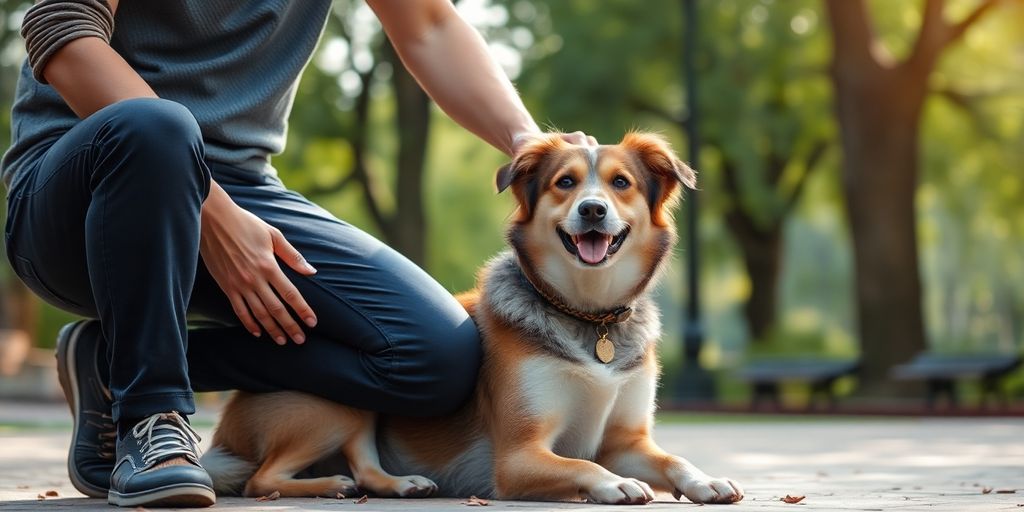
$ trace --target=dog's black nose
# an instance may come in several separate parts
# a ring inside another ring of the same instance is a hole
[[[607,206],[603,201],[595,200],[584,200],[578,207],[578,212],[585,220],[592,221],[600,221],[606,216],[607,210]]]

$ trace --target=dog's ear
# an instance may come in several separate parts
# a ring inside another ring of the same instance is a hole
[[[514,166],[515,162],[511,162],[500,167],[497,172],[496,179],[496,186],[498,194],[502,192],[510,186],[515,177]]]
[[[670,179],[690,189],[696,189],[696,172],[677,157],[666,139],[662,136],[657,134],[641,132],[631,132],[626,134],[620,144],[627,149],[633,151],[648,170],[658,176]]]
[[[671,217],[671,211],[680,198],[680,186],[696,190],[696,172],[677,157],[665,138],[656,134],[640,132],[629,132],[620,143],[623,148],[633,153],[649,174],[646,185],[648,202],[652,213],[652,220],[656,225],[667,226]]]
[[[549,134],[531,138],[517,153],[512,161],[499,168],[496,175],[496,186],[499,194],[515,183],[525,181],[535,173],[546,156],[553,151],[561,147],[565,143],[558,134]]]
[[[557,133],[533,137],[519,150],[512,162],[499,168],[496,177],[496,185],[499,193],[511,187],[519,206],[517,217],[517,222],[526,222],[532,217],[532,213],[540,197],[543,169],[547,168],[546,163],[551,155],[557,150],[568,146]]]

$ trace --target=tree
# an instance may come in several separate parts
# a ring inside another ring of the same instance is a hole
[[[760,2],[742,2],[735,8],[723,8],[718,2],[707,4],[702,19],[717,30],[701,50],[707,63],[700,73],[702,84],[703,132],[706,145],[718,153],[722,180],[718,185],[722,194],[725,224],[737,244],[751,288],[742,306],[752,342],[765,342],[778,323],[780,275],[782,271],[784,228],[799,201],[806,184],[830,146],[834,135],[831,121],[819,116],[828,99],[823,91],[820,59],[821,31],[817,30],[814,11],[804,2],[788,2],[770,7]]]
[[[714,190],[727,228],[737,247],[749,280],[749,294],[744,298],[743,310],[751,340],[756,343],[767,341],[778,323],[780,278],[783,268],[784,228],[800,199],[805,186],[835,138],[831,120],[820,116],[828,101],[820,50],[824,34],[817,29],[816,14],[807,2],[791,1],[769,7],[765,2],[702,2],[701,21],[705,35],[700,47],[701,132],[714,164],[701,175],[702,190]],[[642,112],[649,112],[681,126],[685,121],[685,113],[673,113],[665,107],[666,97],[657,104],[634,92],[632,106]]]
[[[944,51],[963,37],[964,33],[996,4],[998,0],[982,0],[966,17],[954,23],[945,18],[945,0],[925,0],[920,28],[908,57],[898,60],[886,53],[875,35],[865,0],[826,0],[833,50],[831,71],[842,150],[842,183],[853,242],[857,312],[863,364],[862,394],[873,395],[901,390],[888,380],[889,368],[903,362],[926,347],[922,308],[915,211],[919,155],[918,138],[922,107],[929,90],[927,81]]]

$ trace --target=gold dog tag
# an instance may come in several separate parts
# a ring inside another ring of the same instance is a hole
[[[606,364],[611,362],[613,360],[615,353],[615,349],[613,343],[605,335],[597,340],[595,347],[595,353],[597,357],[601,362]]]
[[[608,338],[608,327],[603,323],[597,327],[597,333],[599,337],[595,345],[595,355],[601,362],[607,364],[613,360],[615,353],[615,348],[613,343]]]

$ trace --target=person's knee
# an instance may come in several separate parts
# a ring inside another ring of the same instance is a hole
[[[108,135],[141,143],[165,146],[179,144],[189,145],[202,140],[201,130],[193,114],[182,104],[169,100],[157,98],[135,98],[117,102],[108,106],[94,114],[106,118],[105,126],[109,131]]]
[[[103,119],[103,127],[99,134],[100,144],[104,151],[115,153],[125,161],[127,167],[145,174],[149,184],[169,188],[176,188],[180,186],[206,188],[210,176],[203,160],[204,153],[201,129],[192,113],[182,104],[168,100],[156,98],[135,98],[114,103],[93,114]]]
[[[482,357],[482,345],[475,325],[467,316],[466,321],[452,329],[424,329],[418,339],[410,344],[415,345],[408,357],[392,361],[392,383],[408,401],[404,413],[417,416],[433,416],[446,414],[454,411],[467,401],[475,388]]]

